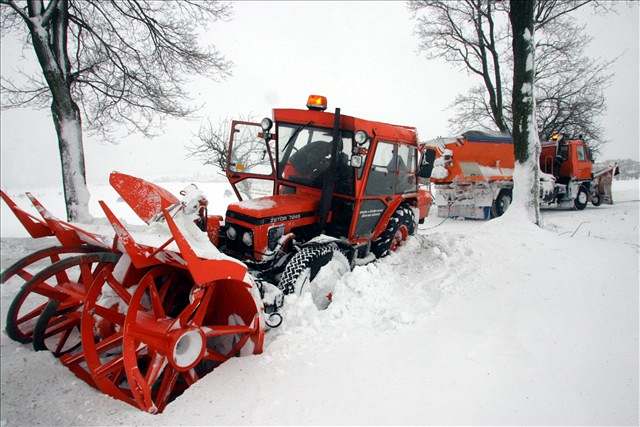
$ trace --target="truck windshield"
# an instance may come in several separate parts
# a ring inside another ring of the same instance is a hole
[[[279,178],[300,184],[317,188],[321,188],[325,174],[330,167],[333,137],[331,129],[314,127],[303,125],[296,125],[279,123],[277,131],[278,139],[278,172]],[[342,138],[341,145],[338,149],[335,193],[353,194],[354,169],[349,165],[349,158],[352,148],[352,132],[342,131]]]

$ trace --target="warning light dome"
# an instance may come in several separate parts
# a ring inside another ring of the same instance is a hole
[[[307,105],[308,109],[313,110],[323,111],[326,110],[327,106],[327,100],[325,96],[315,95],[310,95],[308,98]]]

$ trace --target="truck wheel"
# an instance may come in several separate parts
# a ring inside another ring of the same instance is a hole
[[[411,235],[415,234],[415,217],[412,209],[405,205],[401,205],[391,217],[388,222],[387,227],[379,237],[372,242],[371,251],[377,258],[385,257],[390,251],[393,252]]]
[[[503,190],[499,192],[499,193],[492,206],[491,212],[493,217],[499,217],[503,215],[506,211],[510,205],[512,201],[512,194],[511,190]]]
[[[316,306],[320,309],[325,309],[329,305],[336,282],[340,277],[350,271],[351,267],[348,260],[335,243],[312,245],[304,247],[289,260],[281,276],[278,286],[285,295],[295,293],[300,295],[304,292],[311,292],[312,298]]]
[[[602,197],[598,194],[593,194],[591,197],[591,202],[593,205],[594,206],[600,206],[602,203]]]
[[[588,194],[586,190],[582,185],[579,189],[575,199],[574,202],[575,209],[580,210],[584,210],[587,205],[588,199]]]

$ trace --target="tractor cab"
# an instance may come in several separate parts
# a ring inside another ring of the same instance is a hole
[[[307,109],[273,109],[273,118],[265,118],[259,123],[233,121],[228,151],[227,176],[239,200],[228,207],[221,238],[225,243],[225,250],[246,260],[264,261],[272,258],[287,245],[304,243],[319,238],[330,238],[357,249],[361,256],[368,254],[372,241],[384,231],[390,218],[401,205],[415,210],[416,220],[426,217],[431,197],[427,190],[418,186],[418,149],[415,128],[393,125],[342,115],[339,108],[327,113],[326,97],[313,95],[308,98]]]

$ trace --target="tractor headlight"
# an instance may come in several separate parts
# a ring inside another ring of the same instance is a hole
[[[367,142],[369,138],[368,134],[364,131],[363,130],[359,130],[355,132],[354,136],[354,140],[358,145],[362,145],[366,142]]]
[[[226,231],[226,236],[231,240],[235,240],[237,237],[237,232],[233,226],[229,226]]]
[[[279,240],[284,234],[285,229],[284,224],[272,227],[268,231],[268,246],[269,250],[274,250],[277,245]]]
[[[260,124],[263,131],[266,132],[270,131],[273,125],[273,123],[271,119],[267,117],[266,117],[262,119]]]
[[[253,242],[253,240],[251,232],[245,232],[242,236],[242,241],[245,245],[249,247],[252,246]]]

